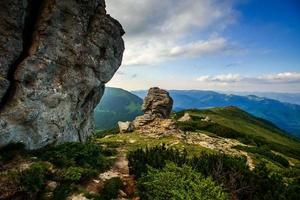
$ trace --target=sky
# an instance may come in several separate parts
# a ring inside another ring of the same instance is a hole
[[[156,86],[166,89],[189,89],[229,91],[287,92],[291,93],[300,92],[300,0],[106,0],[107,10],[110,15],[120,21],[126,33],[124,37],[126,49],[124,53],[122,65],[108,85],[112,87],[118,87],[130,90],[141,90]]]

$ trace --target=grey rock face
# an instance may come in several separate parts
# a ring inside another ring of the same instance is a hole
[[[105,84],[110,80],[121,64],[124,48],[124,43],[122,39],[124,32],[120,24],[106,13],[104,0],[65,0],[61,1],[49,0],[6,0],[0,2],[0,147],[12,142],[22,142],[30,149],[35,149],[50,144],[55,144],[67,141],[85,141],[93,129],[93,110],[103,95]]]
[[[137,117],[134,121],[134,126],[136,127],[140,127],[148,123],[153,121],[155,119],[168,119],[172,110],[173,103],[173,99],[170,96],[168,92],[157,87],[153,87],[155,88],[150,88],[147,95],[144,100],[142,107],[142,111],[144,112],[144,115]]]

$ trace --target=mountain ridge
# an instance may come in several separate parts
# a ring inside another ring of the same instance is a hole
[[[222,94],[214,91],[192,90],[169,90],[170,94],[174,99],[174,110],[177,111],[185,109],[199,108],[197,109],[216,107],[233,106],[237,106],[246,111],[256,116],[266,120],[270,121],[275,124],[282,129],[291,134],[298,137],[300,136],[300,105],[293,104],[277,101],[279,100],[270,99],[254,95],[242,96],[231,94]],[[131,91],[135,94],[141,97],[145,96],[145,91],[142,90],[138,91]]]

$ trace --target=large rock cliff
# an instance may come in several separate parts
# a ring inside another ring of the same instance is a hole
[[[50,144],[61,143],[67,141],[85,141],[93,129],[93,110],[99,101],[104,91],[105,84],[110,80],[121,64],[124,47],[122,36],[124,32],[120,24],[106,13],[104,0],[1,0],[0,5],[0,147],[12,142],[23,142],[27,148],[34,149]]]

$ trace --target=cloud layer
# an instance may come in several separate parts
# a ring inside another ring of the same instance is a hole
[[[162,0],[109,0],[107,3],[108,12],[122,23],[126,32],[126,48],[123,65],[143,65],[159,63],[165,60],[190,57],[196,57],[223,52],[227,50],[230,46],[229,41],[218,33],[235,21],[237,14],[234,10],[232,1],[228,0]]]
[[[247,77],[237,74],[224,74],[212,76],[201,76],[196,79],[199,82],[212,83],[216,83],[227,84],[239,82],[240,84],[241,82],[248,83],[261,83],[268,84],[266,83],[274,84],[278,83],[282,84],[295,83],[300,83],[300,73],[296,72],[284,72],[282,73],[265,75],[258,77]]]

